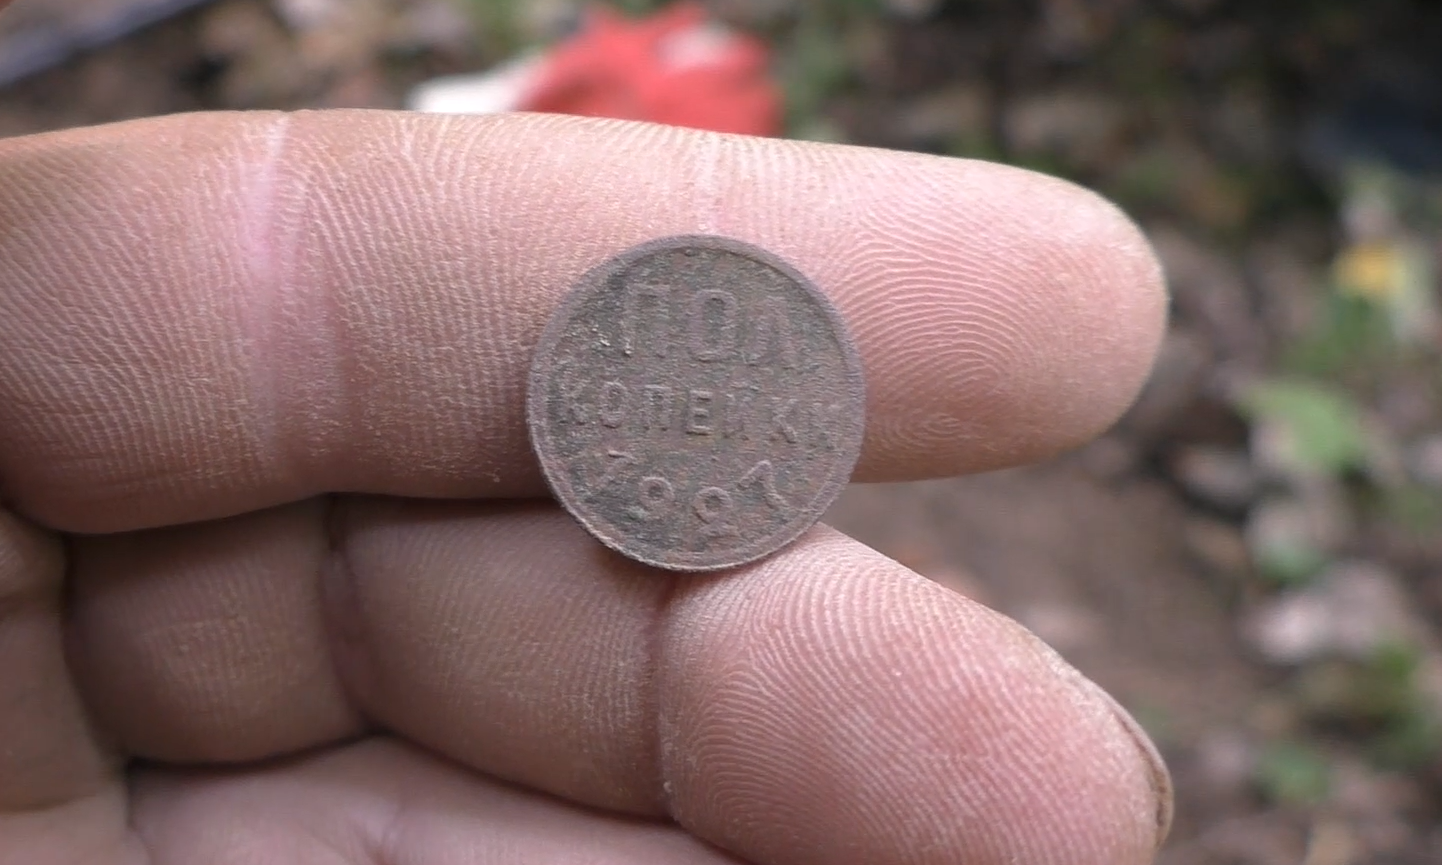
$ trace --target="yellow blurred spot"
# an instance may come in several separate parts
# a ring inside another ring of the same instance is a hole
[[[1400,250],[1391,243],[1372,242],[1355,244],[1342,251],[1335,263],[1335,275],[1340,288],[1345,292],[1378,301],[1385,300],[1398,292],[1403,284],[1404,261]]]

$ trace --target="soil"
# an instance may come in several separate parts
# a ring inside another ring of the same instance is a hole
[[[793,103],[810,99],[792,132],[874,145],[1007,160],[1072,177],[1117,198],[1147,229],[1167,267],[1175,298],[1172,330],[1148,390],[1126,419],[1097,443],[1045,466],[946,481],[851,488],[830,512],[829,522],[909,566],[998,608],[1029,626],[1136,713],[1160,744],[1175,775],[1179,815],[1162,865],[1419,865],[1442,862],[1442,742],[1428,724],[1402,760],[1376,758],[1385,731],[1442,707],[1413,677],[1400,682],[1406,700],[1366,711],[1319,704],[1315,682],[1362,666],[1313,614],[1350,584],[1378,586],[1388,628],[1407,633],[1417,670],[1435,669],[1442,598],[1442,523],[1429,516],[1410,528],[1361,507],[1369,482],[1349,476],[1302,482],[1268,462],[1270,427],[1237,408],[1236,387],[1273,373],[1324,313],[1328,267],[1349,242],[1347,168],[1359,161],[1380,162],[1421,186],[1442,164],[1442,75],[1432,54],[1442,41],[1442,12],[1426,2],[1239,4],[1222,0],[815,4],[840,11],[802,14],[795,3],[717,3],[730,18],[772,36]],[[297,10],[338,4],[222,0],[202,5],[0,88],[0,136],[199,109],[358,105],[397,108],[415,82],[502,59],[496,31],[457,40],[441,3],[371,0],[342,5],[341,22],[307,29]],[[1442,488],[1442,402],[1434,357],[1387,362],[1348,386],[1413,466],[1422,487]],[[1258,553],[1278,487],[1299,507],[1344,512],[1326,537],[1323,574],[1292,583],[1266,577]],[[109,12],[138,6],[118,0],[70,0],[47,8],[58,29],[89,20],[92,34],[121,34]],[[0,30],[0,81],[19,43],[3,41],[37,20],[38,3],[21,0]],[[1306,623],[1323,648],[1296,650],[1281,621]],[[1435,254],[1442,233],[1424,219],[1411,226]]]

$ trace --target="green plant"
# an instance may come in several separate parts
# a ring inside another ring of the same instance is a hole
[[[1288,456],[1299,468],[1335,476],[1349,470],[1364,468],[1367,459],[1368,445],[1360,406],[1346,391],[1320,381],[1297,378],[1277,378],[1258,382],[1241,397],[1239,408],[1255,422],[1276,424],[1286,437]]]
[[[1365,666],[1364,675],[1359,683],[1361,707],[1373,716],[1377,726],[1369,748],[1374,759],[1385,768],[1409,769],[1425,764],[1442,752],[1442,724],[1422,690],[1419,681],[1423,654],[1411,645],[1398,643],[1385,646],[1378,650]]]
[[[1285,805],[1313,805],[1324,801],[1329,794],[1331,781],[1331,767],[1322,752],[1312,745],[1299,740],[1282,740],[1265,747],[1256,764],[1254,779],[1263,796],[1272,802]]]
[[[503,60],[525,46],[523,19],[524,0],[468,0],[466,6],[473,22],[479,47],[489,57],[496,61]]]
[[[1442,722],[1420,683],[1424,653],[1400,637],[1381,646],[1364,659],[1349,661],[1336,660],[1311,666],[1302,671],[1292,686],[1311,724],[1344,731],[1362,743],[1367,756],[1382,769],[1413,770],[1442,754]]]
[[[777,48],[780,78],[786,102],[786,126],[790,137],[804,139],[830,139],[838,136],[824,120],[826,104],[850,79],[850,67],[844,40],[845,18],[821,4],[805,4],[790,32]]]

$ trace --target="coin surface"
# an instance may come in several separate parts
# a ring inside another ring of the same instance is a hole
[[[633,559],[673,571],[718,570],[755,560],[782,548],[815,523],[844,487],[858,458],[863,434],[864,396],[861,362],[840,316],[819,290],[789,264],[761,249],[732,239],[697,235],[657,239],[626,251],[584,275],[548,323],[532,361],[527,408],[531,442],[552,490],[563,506],[600,542]]]

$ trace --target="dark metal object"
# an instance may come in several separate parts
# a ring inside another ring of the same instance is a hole
[[[671,570],[696,571],[726,568],[761,558],[783,547],[815,523],[848,481],[861,447],[865,396],[859,358],[837,311],[807,279],[779,258],[751,245],[708,235],[659,239],[628,250],[584,275],[546,327],[534,358],[529,382],[528,421],[532,443],[552,490],[565,508],[602,543],[633,559]]]

